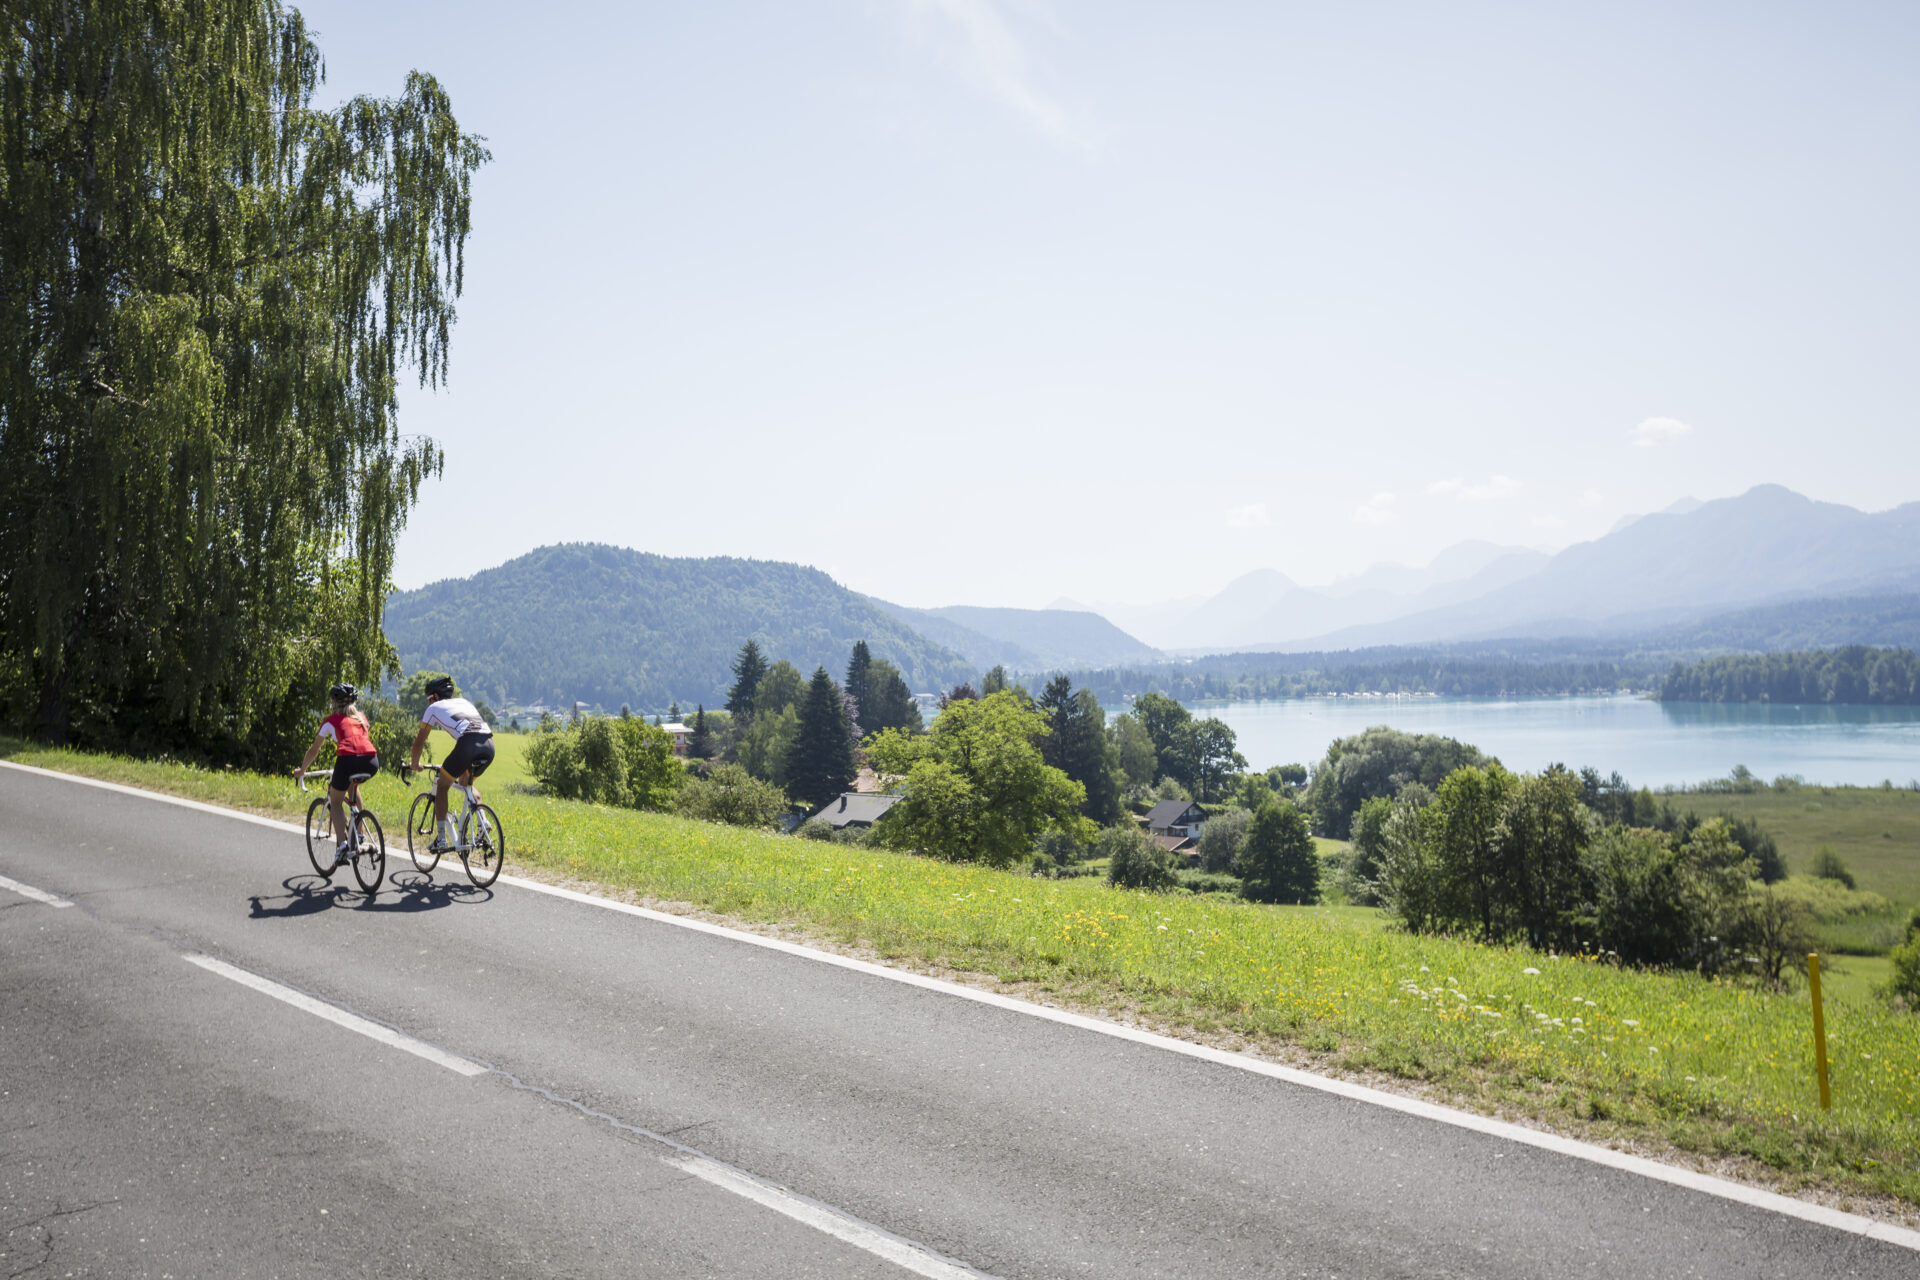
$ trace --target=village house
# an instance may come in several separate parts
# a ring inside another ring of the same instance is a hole
[[[828,803],[809,817],[809,821],[816,819],[825,821],[836,830],[871,827],[904,797],[898,794],[849,792]]]
[[[693,732],[691,726],[678,722],[658,724],[661,730],[671,735],[673,743],[672,749],[675,756],[685,758],[688,753],[688,748]]]
[[[1169,853],[1190,866],[1199,863],[1198,839],[1206,819],[1206,814],[1197,803],[1176,800],[1163,802],[1153,807],[1142,821],[1149,837]]]
[[[1149,833],[1158,836],[1199,837],[1206,820],[1206,814],[1199,804],[1190,801],[1170,800],[1155,805],[1144,818],[1144,825]]]

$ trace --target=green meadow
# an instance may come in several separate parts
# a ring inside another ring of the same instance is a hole
[[[1093,879],[1054,880],[540,797],[503,782],[505,755],[488,791],[508,830],[509,868],[588,882],[752,924],[797,926],[826,943],[859,949],[896,964],[960,973],[1036,999],[1144,1022],[1169,1032],[1348,1073],[1384,1073],[1451,1104],[1524,1118],[1601,1142],[1617,1140],[1725,1158],[1764,1181],[1899,1200],[1910,1218],[1920,1202],[1920,1017],[1894,1011],[1842,976],[1829,984],[1827,1022],[1834,1108],[1818,1110],[1807,992],[1785,995],[1692,975],[1615,969],[1589,960],[1403,934],[1362,908],[1269,908],[1220,896],[1118,892]],[[287,780],[0,743],[0,753],[16,760],[292,818],[306,801]],[[394,832],[408,794],[385,777],[367,793]],[[296,839],[288,836],[287,870],[305,863]]]

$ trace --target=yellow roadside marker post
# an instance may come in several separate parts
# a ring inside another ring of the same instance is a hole
[[[1831,1100],[1826,1042],[1821,994],[1819,957],[1818,953],[1810,953],[1808,957],[1816,1061],[1820,1102],[1823,1110],[1831,1110]]]

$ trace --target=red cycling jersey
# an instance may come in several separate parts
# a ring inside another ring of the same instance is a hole
[[[338,745],[338,752],[342,755],[375,755],[376,751],[371,741],[368,723],[363,717],[335,714],[325,718],[320,729],[320,735],[334,739]]]

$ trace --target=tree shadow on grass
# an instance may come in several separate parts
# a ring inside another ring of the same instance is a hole
[[[410,869],[391,873],[380,891],[370,896],[351,883],[337,884],[311,873],[291,876],[282,882],[283,894],[249,896],[249,919],[289,919],[336,909],[370,912],[418,913],[456,905],[484,902],[493,896],[492,889],[478,889],[467,883],[435,880],[432,876]]]

